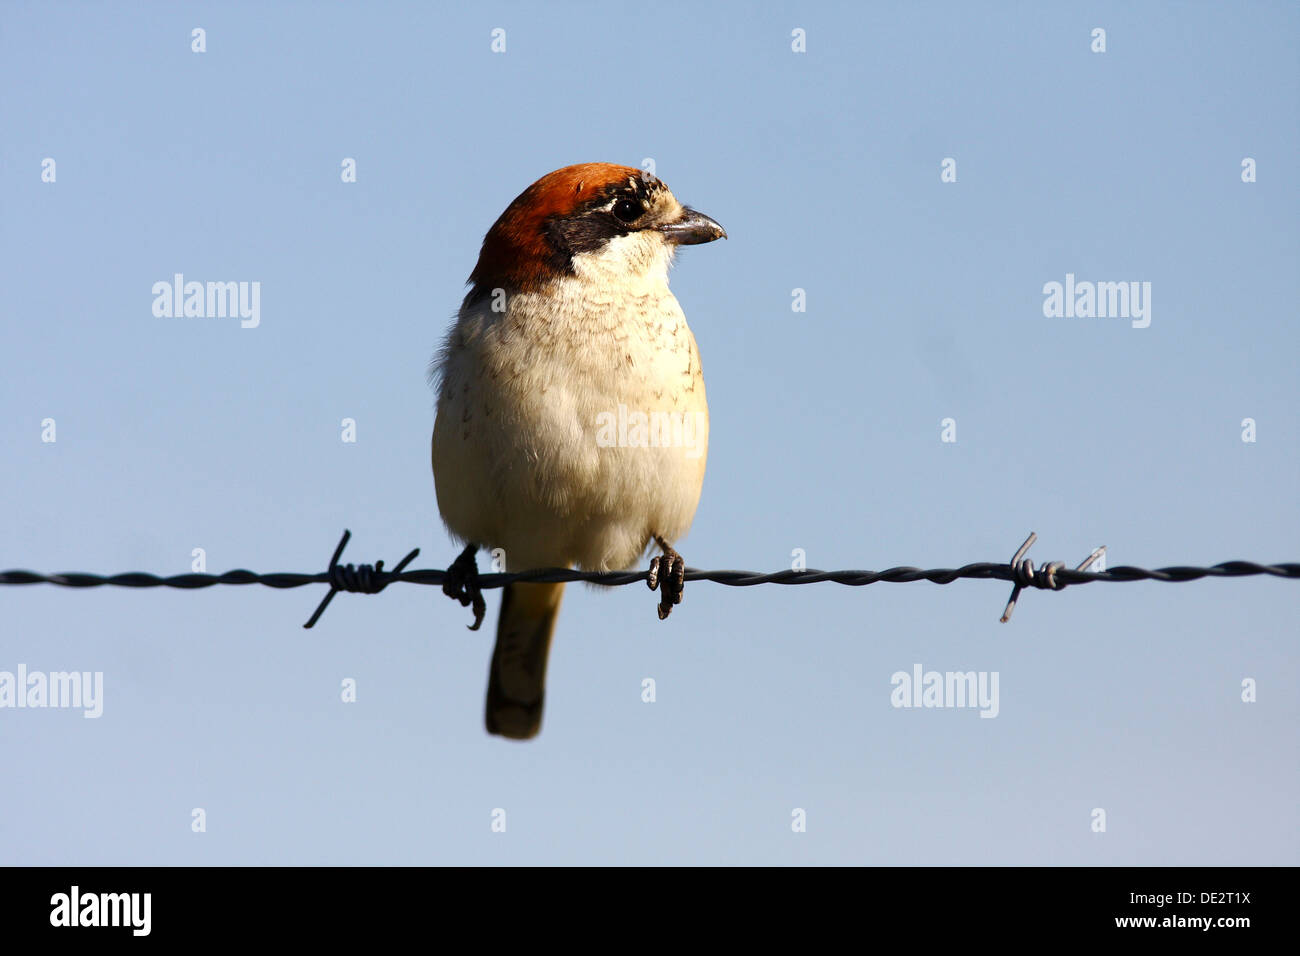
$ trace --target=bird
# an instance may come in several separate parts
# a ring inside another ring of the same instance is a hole
[[[558,567],[603,571],[628,569],[656,545],[661,552],[651,560],[646,583],[662,592],[657,612],[663,620],[682,597],[685,564],[672,545],[686,535],[698,507],[707,459],[708,409],[698,346],[667,280],[676,248],[728,237],[717,221],[679,202],[663,181],[645,169],[608,163],[584,163],[555,170],[538,179],[509,204],[484,237],[461,307],[429,369],[437,401],[430,454],[438,508],[449,533],[466,548],[448,570],[443,591],[474,608],[476,630],[486,610],[477,588],[477,551],[488,548],[505,571]],[[485,718],[488,733],[517,741],[535,738],[541,729],[547,661],[565,584],[514,582],[504,588],[489,671]]]

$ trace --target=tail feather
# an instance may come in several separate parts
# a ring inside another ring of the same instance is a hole
[[[490,733],[514,739],[530,739],[540,732],[543,708],[545,675],[551,640],[564,589],[564,583],[513,583],[506,586],[499,615],[497,634],[490,670],[486,707],[486,727]]]

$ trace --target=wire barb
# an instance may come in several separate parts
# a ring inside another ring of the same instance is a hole
[[[1064,568],[1064,562],[1051,562],[1038,569],[1037,575],[1032,560],[1025,557],[1028,550],[1037,541],[1037,534],[1031,531],[1027,538],[1014,555],[1010,562],[1014,585],[1011,594],[1000,619],[1000,623],[1008,623],[1022,590],[1026,587],[1054,590],[1062,590],[1071,583],[1082,583],[1077,581],[1069,582],[1057,579],[1056,574]],[[1094,550],[1074,571],[1083,572],[1105,553],[1106,549],[1104,545]]]
[[[373,566],[365,564],[354,566],[350,564],[339,566],[338,562],[351,536],[350,530],[345,529],[330,561],[327,573],[330,589],[303,627],[308,630],[313,627],[339,591],[373,594],[379,593],[392,582],[419,553],[418,547],[406,555],[391,572],[384,572],[383,567],[384,563],[381,559]]]

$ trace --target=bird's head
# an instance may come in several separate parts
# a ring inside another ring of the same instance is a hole
[[[563,276],[604,281],[635,278],[665,271],[677,246],[709,242],[726,236],[725,229],[711,218],[680,204],[662,180],[635,168],[600,162],[565,167],[543,176],[524,191],[506,209],[485,236],[479,259],[470,277],[471,297],[498,288],[532,292]]]

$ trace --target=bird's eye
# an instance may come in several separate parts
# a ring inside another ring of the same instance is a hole
[[[612,213],[616,219],[625,224],[630,224],[640,217],[644,211],[641,203],[628,199],[619,199],[612,208]]]

